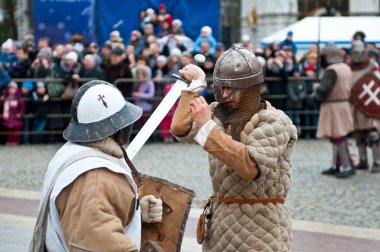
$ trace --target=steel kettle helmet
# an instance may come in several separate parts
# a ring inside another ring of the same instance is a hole
[[[141,117],[142,113],[142,109],[126,101],[120,91],[113,85],[107,82],[99,80],[93,80],[80,87],[76,93],[71,106],[71,113],[72,117],[70,122],[63,134],[64,139],[73,142],[90,142],[100,140],[112,135],[124,128],[131,125]]]
[[[259,84],[263,82],[263,75],[262,66],[253,52],[246,48],[231,47],[220,56],[216,62],[213,74],[213,78],[214,84],[222,86],[228,86],[234,88],[249,88],[255,85]]]
[[[214,90],[215,99],[220,103],[224,103],[230,101],[238,89],[248,89],[260,85],[263,81],[263,73],[261,64],[253,52],[246,48],[240,48],[232,47],[223,53],[218,59],[215,65],[213,74]],[[228,96],[223,96],[223,90],[225,87],[229,87],[233,89]]]

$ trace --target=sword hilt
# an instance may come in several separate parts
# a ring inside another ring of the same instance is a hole
[[[184,82],[189,86],[190,84],[190,82],[180,76],[181,75],[175,74],[173,72],[172,76],[178,80],[180,80]]]

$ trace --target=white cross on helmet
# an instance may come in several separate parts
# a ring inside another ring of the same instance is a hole
[[[119,90],[113,85],[107,82],[98,80],[94,80],[87,83],[79,88],[73,100],[71,108],[72,119],[71,120],[63,135],[66,140],[73,142],[89,142],[103,139],[132,124],[139,119],[142,113],[142,109],[126,101]]]

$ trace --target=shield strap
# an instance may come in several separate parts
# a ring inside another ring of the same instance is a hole
[[[140,174],[137,170],[133,164],[130,160],[124,148],[122,146],[121,149],[122,150],[124,159],[128,165],[131,170],[132,174],[133,177],[138,187],[140,187],[142,183],[142,180]]]

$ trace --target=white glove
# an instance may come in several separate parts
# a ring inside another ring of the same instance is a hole
[[[148,223],[161,222],[162,220],[162,214],[163,210],[162,201],[163,200],[155,198],[153,195],[148,195],[141,198],[140,203],[142,217],[142,221]]]
[[[199,67],[193,64],[187,64],[183,69],[179,70],[179,72],[184,79],[188,80],[192,80],[189,86],[190,87],[185,88],[185,90],[192,91],[201,91],[205,89],[207,85],[206,81],[205,80],[205,74],[203,70]]]
[[[192,80],[192,81],[188,87],[186,88],[185,89],[185,90],[192,91],[200,91],[204,90],[207,86],[207,84],[205,80],[204,79],[202,80]]]

